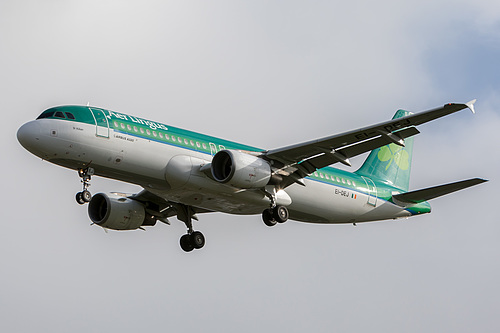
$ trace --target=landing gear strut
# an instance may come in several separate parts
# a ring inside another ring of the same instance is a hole
[[[89,167],[85,168],[83,168],[78,170],[78,174],[81,179],[83,189],[82,191],[77,193],[76,196],[76,202],[82,205],[86,203],[91,201],[92,197],[92,196],[89,190],[88,192],[88,187],[90,187],[90,183],[91,177],[94,173],[94,169]]]
[[[270,198],[271,202],[270,208],[263,211],[262,218],[265,224],[270,227],[275,225],[278,223],[283,223],[287,221],[289,216],[288,210],[285,206],[277,205],[276,202],[276,198],[274,192],[270,193],[266,191],[266,196]]]
[[[193,231],[192,220],[193,218],[197,220],[195,213],[192,207],[178,204],[177,209],[177,215],[178,219],[184,222],[188,228],[187,233],[180,238],[180,245],[182,249],[186,252],[190,252],[195,249],[201,249],[205,244],[205,238],[203,234],[199,231]]]

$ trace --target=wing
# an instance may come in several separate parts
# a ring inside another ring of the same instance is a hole
[[[201,208],[192,206],[188,206],[166,200],[155,194],[146,190],[145,190],[133,195],[114,193],[116,194],[129,197],[131,199],[135,200],[144,204],[147,213],[153,216],[157,219],[165,223],[169,224],[168,219],[170,217],[177,216],[178,219],[184,222],[191,218],[198,220],[196,214],[201,213],[207,213],[212,211]]]
[[[350,166],[349,158],[353,157],[388,144],[393,143],[404,145],[404,139],[420,132],[414,127],[422,124],[456,112],[468,108],[474,113],[474,104],[476,100],[463,104],[457,104],[453,103],[447,104],[442,107],[406,116],[348,132],[281,148],[269,150],[262,153],[262,157],[272,162],[275,169],[274,173],[281,175],[284,179],[280,186],[285,187],[295,182],[302,184],[301,179],[309,175],[318,169],[339,162]]]

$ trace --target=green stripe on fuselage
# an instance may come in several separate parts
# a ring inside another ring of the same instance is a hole
[[[43,111],[44,113],[55,111],[69,112],[74,115],[75,119],[51,117],[49,118],[95,125],[95,121],[90,109],[103,111],[108,119],[109,127],[117,133],[129,135],[143,139],[191,150],[205,154],[212,155],[223,149],[231,149],[255,152],[265,151],[262,149],[178,128],[133,116],[98,108],[83,106],[60,106]],[[359,193],[372,195],[363,178],[358,174],[331,167],[326,167],[311,174],[308,179]],[[401,189],[396,188],[372,178],[375,183],[377,199],[392,202],[392,196],[393,192],[401,193]],[[406,209],[413,214],[420,214],[431,211],[428,202],[424,202]]]

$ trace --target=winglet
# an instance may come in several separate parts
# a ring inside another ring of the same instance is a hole
[[[474,104],[477,100],[478,99],[475,99],[465,104],[471,111],[474,114],[475,113]]]

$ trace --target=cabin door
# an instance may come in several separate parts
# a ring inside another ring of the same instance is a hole
[[[373,181],[369,178],[365,177],[362,177],[367,187],[367,193],[368,197],[367,202],[369,205],[376,206],[377,202],[377,191],[376,186]]]
[[[107,118],[103,110],[93,108],[89,108],[95,120],[96,126],[96,136],[100,137],[109,138],[109,123]]]

